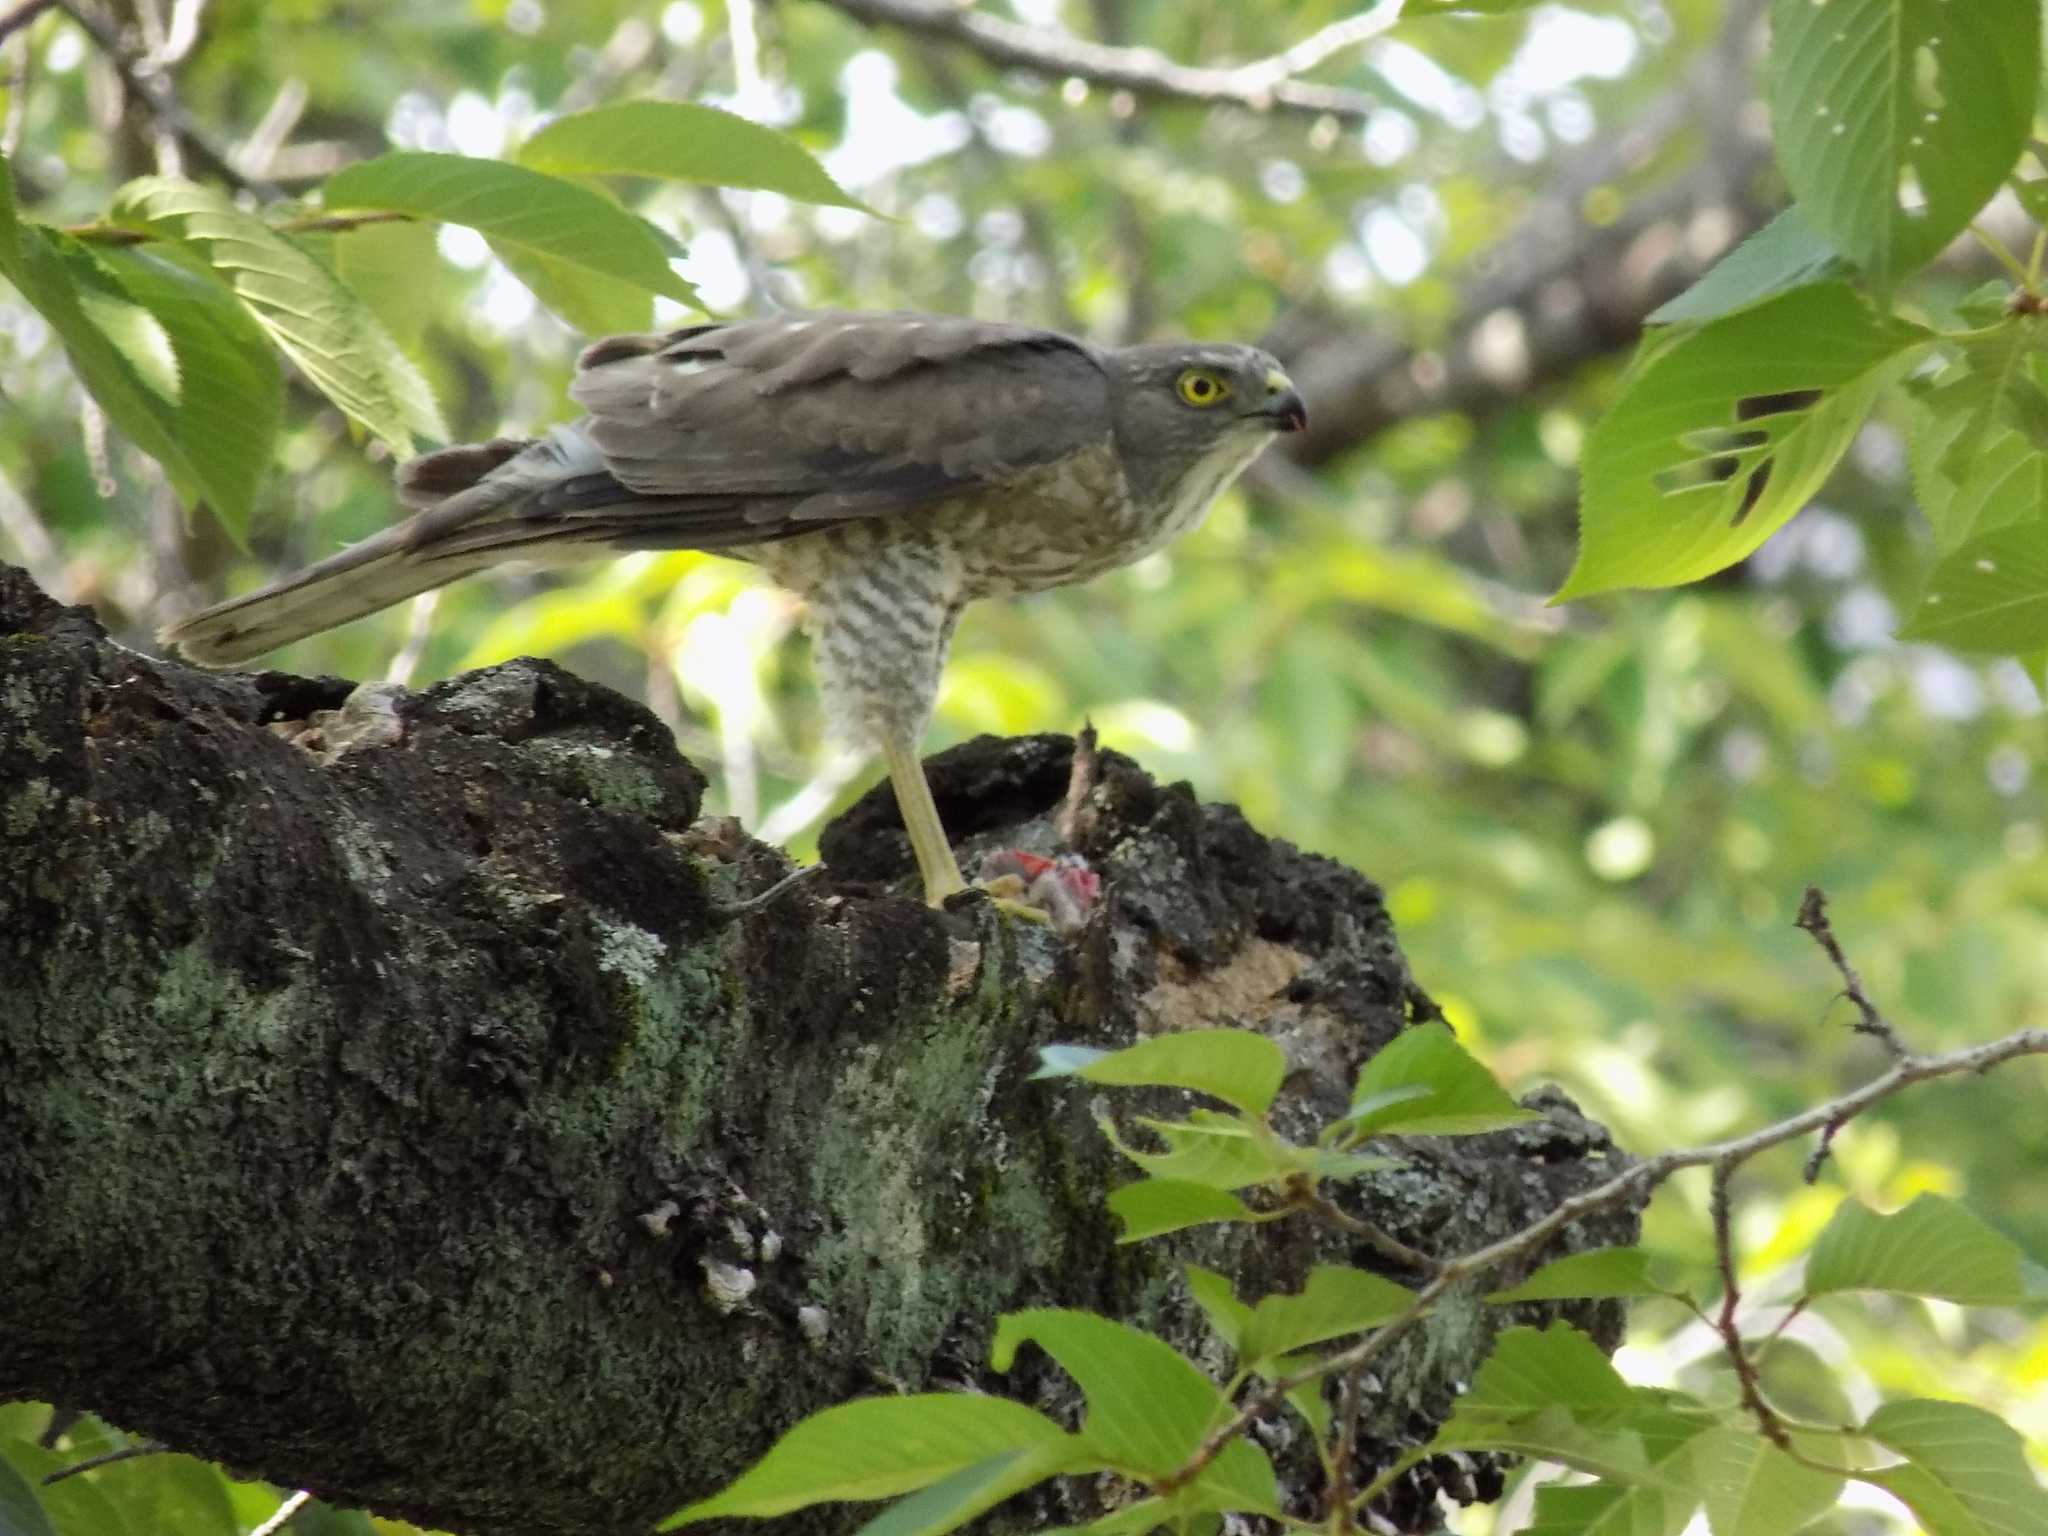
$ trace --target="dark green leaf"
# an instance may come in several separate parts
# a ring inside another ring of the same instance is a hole
[[[0,1445],[0,1536],[59,1536],[39,1499],[35,1487],[7,1460],[6,1447]]]
[[[1810,222],[1887,291],[1953,239],[2008,177],[2031,131],[2041,56],[2041,7],[2037,0],[1827,0],[1774,0],[1768,91],[1779,163]]]
[[[716,108],[674,102],[640,101],[612,105],[561,117],[542,128],[518,150],[515,159],[523,166],[560,175],[625,174],[718,186],[774,191],[800,201],[870,210],[838,186],[809,152],[785,134]]]

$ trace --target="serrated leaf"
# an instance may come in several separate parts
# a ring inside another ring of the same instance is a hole
[[[1557,601],[1621,587],[1671,585],[1704,577],[1746,556],[1795,514],[1826,480],[1882,389],[1909,368],[1931,333],[1871,309],[1845,284],[1824,284],[1795,290],[1708,324],[1658,354],[1590,433],[1582,464],[1581,541],[1577,561]]]
[[[162,328],[175,362],[177,379],[172,428],[205,499],[238,544],[244,542],[255,495],[268,470],[283,412],[283,372],[264,332],[226,287],[146,248],[110,248],[99,259],[127,297],[147,311]]]
[[[1144,1179],[1111,1190],[1106,1202],[1109,1210],[1124,1224],[1118,1242],[1125,1245],[1192,1226],[1220,1221],[1248,1219],[1256,1214],[1235,1194],[1206,1185],[1172,1180]]]
[[[1237,1297],[1229,1279],[1221,1274],[1197,1265],[1184,1265],[1183,1271],[1190,1293],[1204,1312],[1217,1335],[1236,1353],[1241,1353],[1240,1342],[1252,1316],[1252,1308]]]
[[[329,261],[340,280],[363,299],[402,348],[416,348],[438,308],[445,270],[438,251],[437,233],[432,224],[411,219],[368,224],[332,235]]]
[[[616,104],[558,118],[535,133],[514,155],[519,164],[558,175],[625,174],[716,186],[773,191],[800,201],[872,211],[840,187],[809,152],[784,133],[715,108],[675,102],[642,101]]]
[[[1953,358],[1924,396],[1924,405],[1938,414],[1958,418],[1958,428],[1949,438],[1937,468],[1955,482],[1966,478],[1991,435],[2002,428],[2019,428],[2040,418],[2048,403],[2033,369],[2048,323],[2040,316],[2017,316],[1989,328],[1988,332],[1955,341]]]
[[[1306,1346],[1377,1326],[1403,1314],[1417,1299],[1413,1290],[1350,1266],[1320,1264],[1313,1267],[1300,1293],[1267,1295],[1256,1304],[1239,1348],[1245,1362],[1263,1362]]]
[[[1938,417],[1926,411],[1920,412],[1910,439],[1916,498],[1933,532],[1938,553],[1950,553],[1973,537],[2018,524],[2048,519],[2048,456],[2017,431],[1995,431],[1955,481],[1938,467],[1949,459],[1949,447],[1967,423],[1956,417]]]
[[[1041,1065],[1033,1080],[1070,1075],[1106,1085],[1179,1087],[1205,1093],[1250,1114],[1263,1115],[1275,1098],[1288,1069],[1284,1053],[1268,1038],[1245,1030],[1215,1029],[1171,1033],[1147,1038],[1129,1047],[1102,1055],[1085,1047],[1053,1046],[1040,1048]]]
[[[213,189],[158,176],[129,183],[117,195],[110,217],[116,222],[188,244],[233,291],[254,318],[311,383],[351,417],[402,455],[411,452],[414,433],[439,440],[447,435],[428,386],[366,304],[317,261],[254,216],[240,211]]]
[[[1790,1536],[1836,1505],[1846,1480],[1842,1475],[1823,1472],[1796,1461],[1758,1434],[1741,1429],[1719,1428],[1702,1435],[1696,1453],[1712,1536]]]
[[[695,289],[672,270],[664,241],[650,224],[592,188],[516,164],[426,151],[398,151],[349,167],[330,178],[321,191],[327,207],[395,211],[476,229],[498,250],[513,248],[543,263],[593,274],[686,302],[695,302]]]
[[[1217,1189],[1234,1190],[1284,1177],[1294,1171],[1300,1163],[1299,1151],[1280,1141],[1259,1122],[1198,1108],[1185,1121],[1167,1121],[1141,1116],[1138,1122],[1167,1144],[1166,1152],[1147,1152],[1124,1141],[1106,1118],[1098,1123],[1117,1150],[1157,1180],[1202,1184]]]
[[[2041,55],[2041,8],[2037,0],[1824,0],[1774,0],[1768,90],[1777,160],[1813,227],[1870,275],[1881,293],[1929,260],[1964,228],[2010,173],[2030,134]]]
[[[1079,1439],[1105,1463],[1132,1475],[1162,1477],[1178,1469],[1193,1453],[1225,1407],[1219,1390],[1199,1369],[1158,1338],[1096,1314],[1069,1309],[1032,1309],[1004,1315],[999,1321],[992,1351],[994,1369],[1008,1372],[1021,1345],[1029,1340],[1043,1349],[1079,1384],[1088,1405]]]
[[[1993,1414],[1966,1404],[1910,1399],[1885,1405],[1865,1424],[1863,1433],[1907,1459],[1903,1465],[1860,1474],[1891,1491],[1909,1506],[1929,1536],[2035,1536],[2048,1527],[2048,1495],[2029,1468],[2020,1435]]]
[[[1488,1294],[1485,1299],[1494,1304],[1573,1298],[1622,1298],[1672,1294],[1671,1288],[1652,1277],[1653,1256],[1640,1248],[1618,1247],[1572,1254],[1545,1264],[1518,1285]]]
[[[1490,1414],[1517,1415],[1557,1406],[1576,1412],[1625,1413],[1636,1403],[1630,1389],[1589,1336],[1559,1321],[1543,1329],[1519,1327],[1504,1330],[1466,1395],[1456,1404],[1456,1415]]]
[[[1849,276],[1854,268],[1812,227],[1796,205],[1786,209],[1728,253],[1691,286],[1647,316],[1645,324],[1664,325],[1706,322],[1748,307],[1787,290]]]
[[[2019,655],[2048,646],[2048,525],[2036,519],[1972,537],[1937,561],[1930,571],[1919,604],[1898,633],[1901,639],[1930,641],[1964,651]]]
[[[663,1531],[727,1515],[773,1516],[823,1502],[883,1499],[928,1486],[996,1459],[1027,1452],[1048,1451],[1056,1458],[1078,1449],[1055,1423],[1028,1407],[1003,1399],[964,1393],[931,1393],[858,1400],[824,1410],[796,1424],[752,1467],[719,1493],[684,1507],[662,1523]]]
[[[1366,1063],[1354,1087],[1353,1112],[1342,1122],[1349,1139],[1391,1132],[1408,1135],[1463,1135],[1493,1131],[1541,1117],[1520,1108],[1487,1070],[1459,1045],[1447,1026],[1428,1024],[1405,1030]]]
[[[1843,1201],[1816,1241],[1807,1262],[1805,1290],[1815,1296],[1850,1290],[1868,1290],[1939,1298],[1960,1304],[2000,1305],[2042,1299],[2044,1293],[2029,1284],[2021,1250],[1958,1203],[1931,1193],[1923,1193],[1897,1214],[1880,1215],[1854,1199]]]

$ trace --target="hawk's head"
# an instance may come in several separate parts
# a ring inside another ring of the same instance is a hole
[[[1306,405],[1274,357],[1259,348],[1234,344],[1178,342],[1128,347],[1106,354],[1112,381],[1118,446],[1128,480],[1140,497],[1177,497],[1190,482],[1205,483],[1211,496],[1239,472],[1276,433],[1306,428]]]

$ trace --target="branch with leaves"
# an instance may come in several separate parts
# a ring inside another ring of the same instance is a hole
[[[941,1536],[1046,1478],[1114,1474],[1139,1488],[1139,1497],[1083,1528],[1093,1536],[1129,1536],[1215,1514],[1262,1515],[1297,1531],[1393,1530],[1371,1507],[1411,1467],[1451,1452],[1510,1452],[1592,1475],[1593,1481],[1538,1490],[1537,1521],[1545,1533],[1677,1528],[1704,1505],[1718,1530],[1794,1532],[1833,1506],[1851,1479],[1889,1490],[1936,1532],[2015,1531],[2048,1521],[2048,1494],[2028,1471],[2018,1435],[1993,1415],[1961,1403],[1895,1400],[1856,1424],[1802,1422],[1771,1403],[1740,1325],[1730,1180],[1749,1159],[1817,1131],[1826,1135],[1910,1086],[2048,1053],[2048,1030],[2032,1029],[1947,1054],[1917,1054],[1892,1035],[1893,1066],[1855,1091],[1744,1136],[1647,1158],[1507,1237],[1461,1256],[1390,1256],[1430,1278],[1417,1290],[1351,1266],[1318,1265],[1298,1292],[1242,1301],[1224,1276],[1189,1264],[1184,1283],[1236,1365],[1221,1386],[1157,1338],[1087,1312],[1040,1309],[1002,1320],[992,1363],[1008,1371],[1023,1343],[1035,1343],[1079,1383],[1088,1411],[1075,1431],[1006,1399],[945,1393],[871,1399],[834,1407],[797,1426],[730,1488],[677,1512],[664,1530],[723,1516],[780,1514],[818,1502],[909,1495],[875,1527]],[[1217,1221],[1256,1222],[1326,1206],[1320,1186],[1355,1180],[1397,1160],[1406,1137],[1479,1135],[1530,1118],[1440,1025],[1422,1025],[1395,1039],[1360,1071],[1349,1110],[1305,1146],[1282,1137],[1269,1117],[1289,1064],[1264,1036],[1228,1029],[1155,1037],[1114,1053],[1048,1046],[1039,1077],[1195,1092],[1226,1107],[1140,1122],[1166,1150],[1132,1147],[1105,1116],[1102,1128],[1145,1176],[1108,1196],[1129,1243]],[[1740,1389],[1736,1406],[1628,1385],[1587,1336],[1565,1325],[1510,1329],[1439,1433],[1356,1484],[1354,1424],[1366,1371],[1441,1306],[1540,1251],[1560,1230],[1600,1210],[1642,1199],[1682,1169],[1710,1167],[1720,1301],[1711,1317],[1687,1290],[1661,1278],[1648,1251],[1620,1247],[1570,1254],[1482,1298],[1496,1308],[1570,1299],[1672,1299],[1709,1323],[1723,1340]],[[1950,1200],[1927,1194],[1890,1217],[1847,1199],[1813,1246],[1795,1313],[1819,1296],[1868,1291],[1998,1307],[2048,1299],[2016,1247]],[[1283,1507],[1271,1463],[1249,1432],[1283,1408],[1301,1418],[1321,1446],[1325,1486],[1321,1516],[1303,1520]],[[1861,1006],[1869,1004],[1813,890],[1800,916]],[[1359,1343],[1317,1355],[1316,1346],[1362,1332]]]

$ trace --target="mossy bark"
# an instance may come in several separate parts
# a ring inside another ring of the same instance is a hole
[[[904,896],[909,853],[886,795],[869,796],[825,837],[828,869],[758,910],[730,910],[788,870],[783,856],[699,815],[702,779],[647,711],[544,662],[517,661],[304,728],[351,693],[340,680],[203,673],[128,651],[0,566],[0,1394],[77,1405],[243,1472],[425,1524],[498,1536],[637,1531],[731,1477],[802,1413],[890,1385],[973,1384],[1072,1412],[1062,1379],[1042,1364],[999,1378],[984,1363],[995,1315],[1026,1304],[1079,1304],[1154,1327],[1199,1356],[1208,1346],[1174,1264],[1189,1257],[1229,1271],[1247,1294],[1294,1285],[1315,1258],[1371,1259],[1305,1219],[1118,1249],[1100,1196],[1119,1175],[1086,1085],[1026,1082],[1042,1042],[1124,1043],[1146,1032],[1230,1023],[1271,1033],[1296,1064],[1284,1112],[1304,1126],[1340,1101],[1347,1075],[1423,1007],[1374,886],[1106,753],[1067,829],[1105,879],[1104,901],[1077,939],[1004,919],[975,897],[939,914]],[[1350,1205],[1414,1246],[1443,1253],[1503,1235],[1614,1168],[1607,1136],[1553,1092],[1537,1125],[1482,1139],[1410,1146],[1404,1166],[1343,1193]],[[969,839],[1049,848],[1075,753],[1064,737],[970,743],[932,764],[947,825]],[[1380,1366],[1361,1451],[1382,1461],[1438,1422],[1506,1316],[1452,1306]],[[1484,1497],[1488,1470],[1449,1460],[1411,1476],[1393,1515],[1421,1526],[1438,1484]],[[1094,1487],[1029,1499],[1011,1526],[1087,1515]],[[1308,1460],[1266,1426],[1297,1499]],[[1630,1211],[1564,1246],[1628,1240]],[[1617,1313],[1587,1306],[1574,1316],[1612,1344]]]

